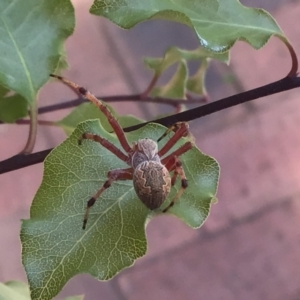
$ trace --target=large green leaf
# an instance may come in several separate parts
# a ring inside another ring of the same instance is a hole
[[[265,11],[261,9],[255,9],[246,7],[236,0],[197,0],[193,1],[179,0],[154,0],[150,1],[146,0],[123,0],[119,1],[111,0],[95,0],[93,5],[89,11],[94,14],[106,17],[119,26],[128,29],[143,21],[151,19],[161,19],[175,21],[189,26],[194,29],[202,46],[214,52],[225,52],[229,50],[236,40],[242,40],[247,42],[253,47],[257,49],[263,46],[273,34],[283,37],[283,33],[272,17]]]
[[[24,97],[30,105],[35,99],[39,89],[49,78],[49,74],[57,69],[58,64],[63,65],[61,57],[64,41],[73,31],[75,23],[74,18],[74,11],[70,0],[0,0],[0,83],[9,89],[13,90]]]
[[[100,121],[105,130],[111,132],[112,129],[106,118],[102,112],[91,103],[83,103],[71,111],[71,113],[60,121],[56,122],[57,125],[63,128],[67,135],[71,134],[79,123],[91,119],[100,119]],[[118,116],[112,108],[112,107],[106,104],[110,111],[117,119],[123,128],[132,126],[144,122],[142,120],[130,115],[122,116]]]
[[[29,281],[33,299],[52,299],[61,289],[70,278],[80,273],[88,273],[100,280],[107,280],[111,278],[121,270],[133,264],[135,260],[145,254],[147,246],[145,234],[145,227],[150,218],[161,213],[160,209],[155,212],[151,211],[138,199],[134,190],[132,181],[120,181],[113,183],[111,187],[105,191],[92,208],[86,230],[82,230],[82,222],[87,200],[99,189],[106,180],[107,172],[112,169],[129,167],[97,143],[89,140],[84,140],[81,146],[78,145],[78,139],[84,131],[98,134],[120,147],[116,136],[105,131],[98,120],[90,120],[80,124],[68,139],[52,151],[45,161],[45,165],[43,181],[32,203],[30,215],[30,219],[23,222],[21,232],[22,250],[22,259]],[[190,151],[181,156],[189,185],[180,199],[168,212],[182,219],[187,224],[194,228],[201,226],[208,216],[211,204],[215,199],[219,174],[219,167],[216,161],[193,147]],[[126,135],[130,143],[145,137],[157,140],[167,128],[157,124],[148,125]],[[165,208],[180,188],[180,179],[172,189],[169,197],[161,208]],[[188,139],[182,138],[173,148],[177,148]],[[164,139],[159,145],[159,148],[165,143]]]
[[[16,120],[24,117],[28,115],[28,104],[25,98],[20,95],[16,94],[11,95],[7,95],[10,91],[4,87],[0,85],[0,121],[8,123],[12,123],[16,121]]]

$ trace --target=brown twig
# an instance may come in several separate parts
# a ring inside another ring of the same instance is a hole
[[[122,95],[98,97],[97,98],[105,102],[120,102],[139,101],[155,103],[160,104],[166,104],[173,105],[175,108],[179,104],[200,104],[208,102],[208,96],[206,95],[202,97],[197,98],[189,97],[189,99],[176,99],[156,97],[148,97],[142,98],[142,94],[136,94],[132,95]],[[42,114],[64,109],[75,107],[83,103],[88,102],[87,100],[80,98],[52,105],[42,107],[38,109],[38,114]],[[20,119],[13,124],[28,124],[28,120]],[[54,125],[52,124],[44,124],[38,123],[44,125]],[[4,122],[0,121],[0,124],[4,124]]]
[[[57,126],[56,122],[43,120],[37,120],[38,125],[55,126]],[[30,124],[30,120],[28,119],[21,119],[17,120],[14,124],[22,125],[26,125]]]
[[[147,97],[148,97],[149,94],[156,84],[158,80],[160,75],[158,74],[154,74],[154,75],[150,83],[143,93],[141,95],[141,99],[143,99]]]
[[[207,103],[208,99],[206,95],[202,97],[196,98],[182,99],[176,99],[156,97],[147,97],[143,98],[141,94],[135,94],[131,95],[126,95],[104,96],[97,96],[97,98],[105,102],[120,102],[139,101],[155,103],[160,104],[166,104],[173,105],[175,108],[179,104],[185,103],[186,104],[198,104]],[[72,100],[52,105],[42,107],[38,109],[38,114],[42,114],[60,110],[74,107],[89,101],[81,98],[77,98]],[[26,124],[22,123],[22,119],[15,121],[15,123],[20,124]],[[0,124],[4,124],[1,120]]]
[[[30,127],[29,128],[29,133],[28,135],[26,144],[24,148],[21,152],[23,154],[28,154],[32,152],[35,144],[37,133],[37,128],[38,126],[37,121],[37,117],[38,113],[37,110],[37,106],[36,102],[33,102],[30,109],[29,114],[30,118],[29,123]]]

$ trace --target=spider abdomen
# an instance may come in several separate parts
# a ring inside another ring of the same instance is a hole
[[[170,175],[168,171],[160,162],[152,161],[144,161],[138,165],[135,169],[133,176],[133,182],[136,193],[141,201],[150,209],[152,210],[156,209],[160,207],[167,197],[170,191],[171,187],[171,180]]]

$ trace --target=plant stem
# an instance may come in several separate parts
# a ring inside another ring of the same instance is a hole
[[[112,96],[96,97],[100,99],[105,102],[120,102],[135,101],[150,102],[160,104],[166,104],[173,105],[175,108],[179,104],[196,104],[207,103],[208,99],[207,95],[202,97],[196,98],[189,97],[189,99],[170,99],[172,98],[148,97],[142,98],[141,94],[135,94],[133,95],[118,95]],[[80,98],[78,98],[61,103],[42,107],[38,109],[38,114],[42,114],[59,110],[64,109],[71,108],[79,105],[83,103],[87,103],[90,101]],[[23,119],[19,119],[14,123],[21,124],[25,124]],[[5,124],[4,122],[0,121],[0,124]]]
[[[37,132],[37,124],[38,126],[37,119],[37,114],[38,116],[37,109],[37,105],[35,101],[33,101],[29,113],[30,118],[29,122],[30,126],[29,128],[29,132],[26,144],[24,148],[21,152],[20,154],[24,154],[26,155],[30,154],[33,150],[35,144]]]
[[[207,96],[202,97],[198,98],[180,99],[176,99],[156,97],[145,97],[143,98],[141,94],[135,94],[133,95],[127,95],[105,96],[97,96],[97,98],[105,102],[119,102],[138,101],[155,103],[160,104],[167,104],[171,105],[176,106],[183,103],[188,104],[197,104],[201,103],[206,102]],[[42,114],[63,109],[74,107],[81,104],[90,101],[83,99],[79,98],[62,103],[52,105],[39,108],[38,113]]]
[[[37,120],[38,125],[55,126],[57,126],[56,122],[43,120]],[[24,119],[19,119],[21,120],[17,120],[14,124],[23,125],[27,125],[31,123],[30,120]]]
[[[135,130],[151,122],[159,123],[167,127],[169,127],[178,122],[186,122],[200,118],[205,116],[222,110],[240,104],[253,100],[292,89],[300,87],[300,77],[285,77],[285,78],[263,86],[244,92],[227,97],[220,100],[203,105],[177,114],[136,125],[130,127],[124,128],[124,131],[127,132]]]
[[[149,94],[154,87],[160,75],[156,74],[155,73],[150,83],[146,89],[141,95],[141,99],[145,99],[144,98],[148,97]]]

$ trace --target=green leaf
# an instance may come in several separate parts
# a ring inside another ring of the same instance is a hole
[[[105,130],[111,132],[112,129],[106,118],[100,110],[96,108],[94,104],[90,103],[83,103],[77,107],[67,116],[61,120],[55,123],[59,126],[62,127],[65,132],[68,136],[73,132],[77,125],[81,122],[92,119],[100,119],[100,121]],[[117,119],[123,128],[135,125],[144,122],[142,120],[130,115],[124,116],[118,116],[112,108],[112,107],[106,104],[110,111]]]
[[[167,69],[173,64],[178,63],[179,65],[174,75],[166,85],[162,87],[156,87],[151,91],[151,95],[172,98],[185,98],[186,89],[199,95],[204,95],[205,90],[204,81],[206,70],[208,65],[208,61],[210,58],[214,58],[220,61],[227,63],[229,60],[228,52],[222,53],[217,53],[210,52],[201,47],[194,50],[183,50],[176,47],[172,47],[167,50],[162,58],[145,58],[144,61],[145,65],[154,71],[154,75],[157,79]],[[194,61],[192,60],[200,61],[200,67],[196,74],[190,78],[188,78],[188,70],[186,66],[186,61]]]
[[[28,115],[28,104],[25,98],[24,99],[21,95],[15,94],[9,96],[5,96],[9,93],[9,90],[4,87],[0,85],[0,121],[7,123],[13,123],[18,119],[22,118]]]
[[[150,94],[151,96],[156,97],[161,97],[182,99],[185,98],[185,89],[187,81],[188,71],[185,61],[181,61],[178,65],[178,67],[176,71],[173,76],[167,84],[163,86],[153,88]]]
[[[245,41],[256,49],[261,48],[273,34],[285,39],[283,33],[271,15],[264,10],[245,7],[241,3],[236,0],[197,0],[193,1],[177,0],[170,1],[168,0],[124,0],[120,1],[110,0],[95,0],[90,10],[94,15],[104,16],[122,28],[128,29],[134,26],[140,22],[152,19],[161,19],[178,22],[193,28],[202,46],[213,52],[227,52],[237,40]]]
[[[87,201],[103,184],[106,180],[108,171],[118,168],[128,168],[127,164],[117,158],[109,151],[92,140],[84,140],[80,147],[77,140],[84,132],[88,132],[100,135],[120,148],[116,135],[106,132],[97,120],[90,120],[80,124],[68,139],[52,151],[45,161],[43,181],[32,203],[30,214],[30,219],[23,222],[21,232],[22,250],[22,259],[29,281],[33,299],[52,299],[62,288],[70,278],[80,273],[88,273],[100,280],[108,280],[123,269],[132,265],[136,259],[144,255],[147,247],[145,232],[145,227],[149,220],[156,215],[161,214],[161,210],[151,211],[138,199],[134,190],[132,180],[114,182],[110,188],[105,191],[91,209],[86,230],[81,230],[83,217]],[[189,185],[179,200],[168,212],[182,219],[185,223],[194,228],[201,226],[208,216],[211,204],[215,199],[219,174],[219,167],[216,161],[193,146],[191,150],[181,156],[182,161]],[[157,140],[167,128],[157,124],[149,124],[137,130],[126,134],[129,144],[145,137]],[[162,208],[166,207],[181,187],[178,179]],[[170,151],[174,150],[188,140],[183,137]],[[163,140],[159,144],[159,148],[167,141]]]
[[[49,78],[49,74],[57,69],[58,64],[61,60],[61,54],[64,40],[72,34],[75,25],[74,14],[74,10],[70,0],[12,0],[4,0],[0,2],[0,83],[21,95],[31,104],[36,98],[37,93],[40,88]]]
[[[169,68],[170,66],[183,60],[188,61],[202,61],[208,58],[212,58],[223,62],[228,64],[229,58],[229,52],[221,53],[215,53],[208,51],[204,48],[200,47],[193,50],[185,50],[175,47],[171,47],[164,52],[164,57],[160,58],[149,58],[151,57],[144,58],[144,62],[146,66],[154,71],[156,76],[160,76],[162,72]]]
[[[28,286],[28,285],[22,282],[14,281],[8,281],[10,282],[2,283],[0,281],[0,300],[31,300],[30,293]]]

